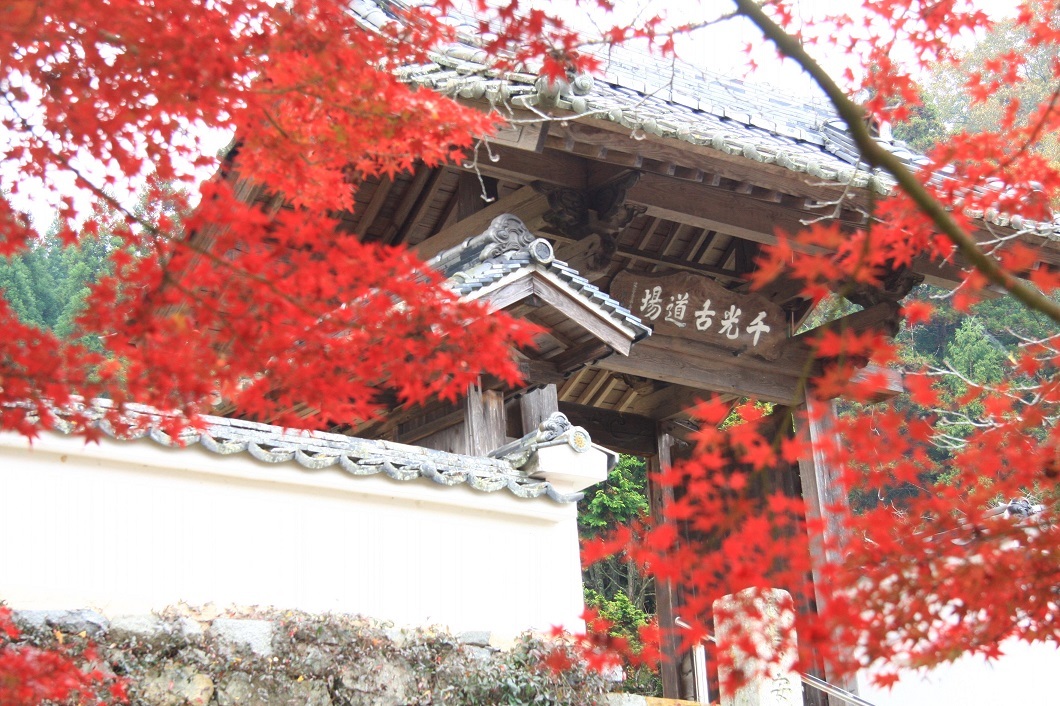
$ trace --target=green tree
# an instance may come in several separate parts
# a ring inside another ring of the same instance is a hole
[[[1058,59],[1055,45],[1032,44],[1026,27],[1012,20],[997,22],[975,46],[958,57],[958,61],[936,64],[922,88],[923,105],[914,109],[909,119],[895,126],[894,134],[915,149],[926,152],[949,136],[962,132],[975,133],[997,129],[1007,111],[1015,106],[1018,120],[1026,120],[1033,111],[1048,101],[1055,90],[1053,63]],[[974,103],[965,87],[972,74],[981,74],[986,80],[999,79],[999,87],[984,101]],[[995,63],[998,58],[1011,53],[1022,58],[1018,74],[1025,80],[1017,82],[1005,81],[993,66],[1007,66],[1007,62]],[[1056,134],[1042,135],[1037,149],[1053,162],[1060,161],[1060,140]]]
[[[129,226],[115,211],[99,213],[74,245],[65,245],[57,235],[61,224],[54,223],[46,234],[17,257],[0,259],[0,291],[23,320],[68,339],[80,336],[77,320],[84,308],[92,286],[113,271],[111,255],[122,241],[120,233]],[[176,208],[176,199],[166,197],[177,193],[165,184],[157,191],[164,196],[148,203],[146,188],[133,211],[135,218],[152,223],[163,217],[179,225],[183,216]],[[96,351],[102,348],[96,335],[81,341]]]
[[[36,248],[22,256],[11,258],[0,258],[0,288],[8,302],[22,321],[44,328],[48,328],[48,298],[54,290],[54,283],[40,271],[39,262],[40,256]]]
[[[624,454],[609,475],[607,482],[593,487],[579,504],[579,525],[584,536],[595,536],[601,531],[619,524],[625,524],[647,515],[649,509],[646,496],[647,480],[646,464],[644,459]]]
[[[586,605],[596,610],[602,618],[612,624],[609,635],[626,639],[636,653],[642,646],[639,635],[640,628],[653,621],[655,610],[654,582],[621,556],[613,556],[597,562],[583,571]],[[624,454],[610,473],[607,481],[590,489],[579,505],[579,528],[581,536],[587,539],[609,531],[619,525],[636,525],[647,518],[649,511],[647,496],[647,465],[644,459]],[[661,695],[661,682],[656,671],[644,667],[626,665],[625,691],[649,695]]]
[[[948,131],[940,116],[939,111],[930,97],[922,96],[922,103],[911,109],[909,117],[904,121],[893,126],[893,133],[895,137],[905,142],[913,149],[919,152],[927,152],[947,136]]]
[[[86,236],[75,246],[66,246],[50,234],[19,256],[0,259],[0,291],[23,320],[67,338],[77,335],[76,318],[82,309],[90,287],[112,269],[109,258],[113,237],[108,231],[94,236]]]
[[[579,504],[579,527],[582,538],[591,538],[623,524],[634,525],[647,517],[649,510],[647,499],[647,469],[645,460],[624,454],[609,475],[607,482],[594,487]],[[654,587],[650,580],[621,557],[612,557],[589,566],[584,575],[585,587],[607,600],[613,600],[621,592],[640,610],[654,613]]]

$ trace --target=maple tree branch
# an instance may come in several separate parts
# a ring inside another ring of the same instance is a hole
[[[864,160],[871,165],[883,168],[896,180],[899,186],[934,224],[987,280],[1003,288],[1025,305],[1060,324],[1060,305],[1006,271],[998,262],[980,250],[973,237],[962,228],[947,210],[897,157],[878,144],[869,133],[864,110],[850,99],[818,62],[809,55],[797,39],[789,34],[768,16],[755,0],[734,0],[740,13],[752,21],[783,54],[796,61],[813,79],[825,93],[846,125]]]

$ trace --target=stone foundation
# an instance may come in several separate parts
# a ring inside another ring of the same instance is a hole
[[[92,642],[100,654],[94,666],[126,680],[131,704],[146,706],[357,706],[527,704],[579,705],[599,703],[606,682],[578,665],[558,674],[545,667],[542,659],[553,650],[570,650],[567,645],[527,635],[501,646],[485,631],[454,635],[443,631],[396,629],[387,624],[356,617],[256,610],[217,611],[180,606],[161,613],[107,618],[91,610],[53,611],[16,611],[15,621],[23,631],[22,642],[79,653]]]

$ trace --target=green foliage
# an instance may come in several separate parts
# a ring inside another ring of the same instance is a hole
[[[975,133],[995,129],[1013,102],[1018,101],[1018,119],[1025,119],[1039,106],[1047,103],[1055,88],[1053,62],[1057,60],[1055,45],[1029,43],[1027,29],[1012,20],[999,21],[972,49],[959,56],[957,62],[936,65],[922,88],[923,105],[913,109],[908,120],[894,126],[894,135],[916,149],[926,152],[948,136],[962,132]],[[973,102],[965,84],[972,73],[981,72],[987,80],[992,78],[990,61],[1007,52],[1015,52],[1026,58],[1020,70],[1021,82],[1006,82],[984,102]],[[1042,135],[1038,148],[1052,162],[1060,161],[1060,142],[1056,135]]]
[[[646,517],[649,509],[646,495],[647,479],[646,462],[638,457],[623,455],[610,473],[607,481],[592,488],[579,504],[579,525],[583,536],[594,536],[619,524],[624,524],[636,519]]]
[[[0,258],[0,289],[22,321],[53,332],[64,338],[75,338],[78,334],[76,319],[83,309],[90,287],[112,271],[109,254],[117,245],[117,238],[105,232],[95,236],[84,236],[77,245],[65,246],[49,234],[27,251],[11,258]]]
[[[590,588],[585,588],[585,601],[587,606],[595,608],[601,617],[614,625],[609,631],[609,635],[625,638],[636,652],[642,647],[639,630],[650,622],[651,616],[645,611],[635,605],[625,593],[619,592],[611,600]]]
[[[7,258],[0,257],[0,293],[11,305],[22,321],[53,332],[61,338],[74,339],[80,337],[77,320],[83,311],[92,286],[114,271],[110,256],[119,248],[128,248],[135,258],[141,254],[127,244],[121,234],[128,234],[125,217],[115,212],[97,214],[90,228],[86,227],[76,245],[66,245],[56,237],[60,225],[54,223],[47,234],[18,256]],[[161,185],[162,198],[149,202],[146,189],[133,211],[134,217],[145,222],[153,222],[165,218],[180,226],[183,216],[177,209],[177,200],[168,197],[177,193],[167,185]],[[81,343],[96,351],[103,350],[97,336],[82,337]]]
[[[633,603],[625,593],[619,591],[611,600],[590,588],[585,588],[585,601],[587,606],[596,610],[601,618],[613,624],[607,634],[626,640],[635,654],[642,650],[643,646],[639,630],[650,623],[654,617]],[[622,685],[622,690],[627,693],[634,693],[649,696],[660,696],[662,692],[661,678],[658,671],[641,665],[634,666],[627,663],[624,667],[625,679]]]
[[[893,135],[906,143],[913,149],[924,154],[945,138],[948,133],[947,129],[940,116],[938,108],[928,99],[921,97],[926,102],[912,108],[909,116],[906,120],[893,126]]]
[[[820,302],[813,310],[800,327],[798,333],[802,333],[809,330],[823,325],[829,322],[859,311],[863,308],[858,306],[841,296],[832,294]]]
[[[605,682],[599,673],[590,669],[577,655],[571,645],[524,635],[510,650],[489,661],[482,661],[471,669],[464,666],[455,674],[451,668],[453,663],[448,663],[449,673],[446,677],[450,682],[443,703],[472,705],[487,704],[491,706],[579,706],[595,704],[598,696],[604,692]]]
[[[583,569],[586,605],[597,609],[603,618],[614,624],[609,634],[627,639],[635,651],[641,648],[639,629],[652,619],[654,611],[654,582],[622,556],[611,556]],[[623,455],[606,482],[591,489],[579,504],[579,527],[582,538],[590,538],[621,525],[635,525],[649,515],[647,495],[647,465],[643,458]],[[625,668],[626,678],[621,687],[624,691],[648,695],[661,695],[661,683],[656,672],[642,666],[634,667],[627,664]]]
[[[999,382],[1004,376],[1004,367],[1008,356],[1006,351],[997,339],[987,331],[983,324],[977,319],[969,318],[962,322],[948,348],[948,361],[956,373],[975,383],[987,384]],[[951,377],[946,379],[961,393],[967,386]]]
[[[589,539],[623,524],[635,527],[650,514],[647,498],[647,464],[642,458],[624,455],[611,471],[607,481],[592,488],[579,504],[579,528],[582,538]],[[654,586],[651,580],[621,556],[612,556],[583,569],[583,578],[586,588],[607,600],[613,600],[619,594],[624,594],[629,601],[640,610],[649,613],[654,610]]]
[[[923,492],[933,484],[947,481],[952,475],[954,449],[972,428],[961,415],[975,420],[984,414],[983,404],[977,400],[961,401],[969,390],[967,381],[979,385],[991,385],[1013,376],[1010,360],[1014,359],[1021,341],[1042,339],[1055,333],[1055,325],[1043,315],[1030,311],[1009,296],[977,303],[969,312],[956,311],[942,290],[923,285],[914,289],[907,300],[929,301],[935,308],[933,318],[927,323],[903,327],[896,339],[903,364],[910,369],[930,368],[939,371],[952,370],[952,374],[943,377],[941,386],[946,406],[957,413],[945,415],[935,424],[940,436],[940,444],[929,451],[930,468],[926,468],[919,485],[907,484],[891,487],[857,489],[850,494],[851,507],[856,511],[870,509],[882,502],[900,507],[905,499]],[[935,410],[919,407],[902,396],[895,403],[910,408],[912,416],[922,418],[935,414]],[[839,405],[840,414],[871,414],[871,409],[848,402]]]

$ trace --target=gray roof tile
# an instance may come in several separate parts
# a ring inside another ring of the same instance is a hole
[[[579,112],[587,112],[635,130],[704,145],[756,161],[777,163],[795,171],[809,171],[820,178],[838,180],[852,172],[845,168],[859,163],[857,151],[847,147],[850,138],[833,126],[841,124],[828,103],[788,99],[771,87],[747,84],[675,62],[665,61],[619,47],[602,56],[603,75],[592,81],[581,81],[578,86],[559,85],[559,103],[570,110],[577,103]],[[465,91],[474,83],[490,101],[501,103],[516,96],[531,105],[540,105],[541,82],[531,73],[509,72],[502,77],[486,63],[485,53],[472,45],[473,39],[469,34],[464,42],[435,53],[436,64],[398,69],[401,78],[449,94]],[[352,5],[353,12],[368,25],[378,26],[378,5],[372,0],[359,0]],[[862,182],[882,191],[890,188],[889,178],[868,172]],[[886,140],[886,145],[902,157],[916,158],[900,143]],[[776,159],[783,152],[787,159]]]
[[[561,494],[550,483],[529,478],[506,460],[461,455],[381,440],[368,440],[331,433],[288,429],[250,421],[210,416],[203,417],[204,427],[201,431],[188,430],[175,439],[158,429],[161,414],[150,408],[138,405],[127,405],[128,418],[134,430],[127,434],[119,434],[102,419],[95,424],[107,435],[123,442],[146,438],[166,447],[183,447],[197,445],[217,455],[246,454],[262,462],[276,464],[296,463],[308,469],[316,470],[335,466],[353,476],[384,475],[402,483],[424,477],[444,486],[464,484],[483,492],[493,492],[504,489],[521,498],[548,497],[559,503],[576,502],[582,494]],[[69,433],[74,429],[60,417],[55,426],[59,432]],[[102,400],[95,405],[97,410],[109,404]]]

